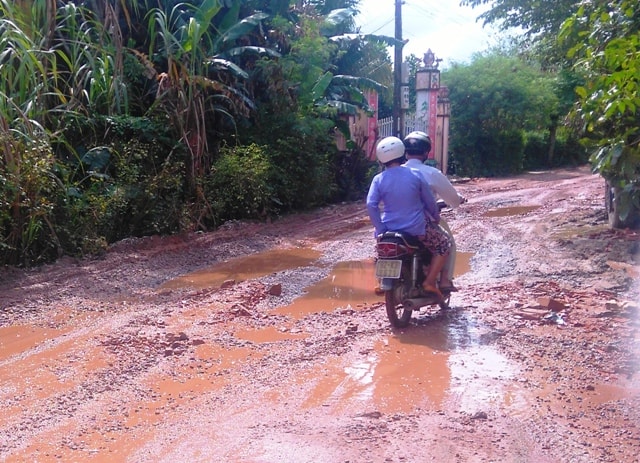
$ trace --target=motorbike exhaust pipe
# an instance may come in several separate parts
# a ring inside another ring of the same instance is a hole
[[[436,296],[431,296],[429,297],[411,298],[403,301],[403,305],[404,307],[413,311],[418,310],[422,307],[437,304],[440,302],[439,298]]]

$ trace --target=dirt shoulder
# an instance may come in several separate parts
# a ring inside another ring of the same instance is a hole
[[[468,257],[470,270],[455,279],[461,290],[453,296],[451,310],[418,312],[407,330],[392,330],[387,322],[382,301],[372,294],[372,231],[362,203],[342,204],[268,223],[230,223],[217,232],[126,240],[115,245],[98,260],[67,259],[33,270],[3,269],[0,274],[0,403],[5,411],[0,419],[0,461],[189,462],[377,462],[386,461],[493,462],[636,462],[640,449],[640,391],[637,385],[638,359],[639,233],[608,229],[603,202],[604,182],[584,168],[532,173],[509,179],[478,179],[455,184],[470,201],[446,217],[455,234],[461,262]]]

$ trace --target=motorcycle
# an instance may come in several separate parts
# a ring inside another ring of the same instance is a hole
[[[386,311],[389,321],[394,327],[401,328],[405,327],[409,324],[413,311],[425,306],[436,305],[443,309],[448,309],[451,292],[442,291],[443,298],[441,299],[433,293],[426,292],[421,286],[431,259],[431,254],[415,236],[403,232],[387,231],[377,237],[375,274],[379,282],[379,289],[384,292]],[[438,201],[440,209],[446,207],[445,203]]]

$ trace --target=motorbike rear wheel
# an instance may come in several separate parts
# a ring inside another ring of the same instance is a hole
[[[394,282],[392,290],[385,291],[385,302],[387,315],[390,322],[395,328],[403,328],[409,325],[412,314],[412,309],[403,306],[403,301],[409,297],[410,287],[410,279],[407,270],[403,268],[402,274],[402,278]]]

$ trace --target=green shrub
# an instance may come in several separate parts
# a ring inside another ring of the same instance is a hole
[[[285,137],[278,139],[274,144],[269,146],[267,153],[271,166],[271,178],[274,196],[279,206],[281,211],[287,212],[306,209],[324,204],[335,191],[335,185],[332,180],[329,164],[329,155],[337,150],[334,143],[314,134],[306,135]]]
[[[368,173],[374,164],[377,168],[377,164],[367,159],[364,153],[359,149],[347,151],[337,151],[331,156],[330,165],[333,172],[333,176],[336,187],[330,200],[332,202],[349,201],[360,200],[365,197],[372,178]]]
[[[58,226],[60,239],[66,252],[73,254],[92,254],[111,243],[130,236],[170,233],[180,229],[184,221],[184,157],[179,148],[173,146],[167,128],[159,121],[153,121],[147,118],[121,117],[98,117],[80,120],[68,125],[64,133],[66,144],[58,144],[58,157],[57,174],[66,191],[65,199],[58,204],[56,222]]]
[[[493,174],[502,175],[516,174],[522,172],[524,159],[524,139],[522,131],[518,130],[508,130],[500,133],[496,140],[495,149],[487,158],[487,165],[494,165]]]
[[[547,132],[528,132],[525,136],[524,163],[524,168],[528,170],[564,166],[582,165],[588,162],[588,152],[580,142],[572,133],[565,129],[559,128],[555,142],[553,156],[551,162],[549,162],[549,144]]]
[[[263,219],[272,214],[275,209],[273,199],[273,192],[270,180],[271,165],[263,147],[253,144],[245,146],[233,147],[223,147],[220,152],[220,156],[213,166],[210,175],[203,180],[204,194],[211,211],[206,225],[215,226],[229,220],[240,219]]]
[[[548,167],[548,155],[549,151],[548,132],[527,132],[525,135],[525,141],[523,165],[525,170],[534,170]]]
[[[333,134],[334,121],[299,114],[293,111],[284,112],[278,117],[261,113],[255,126],[247,127],[240,142],[246,145],[253,143],[267,147],[265,154],[269,160],[271,170],[270,177],[274,200],[278,212],[289,212],[308,208],[324,204],[331,198],[335,198],[340,188],[336,183],[338,173],[342,166]]]
[[[45,262],[58,257],[59,251],[59,244],[52,222],[52,213],[55,201],[61,191],[53,174],[54,159],[48,142],[44,137],[33,141],[29,141],[4,133],[0,148],[0,265],[10,265],[29,266]]]
[[[559,132],[556,140],[554,160],[553,166],[560,166],[583,165],[589,161],[589,152],[580,141],[573,133],[564,130]]]
[[[473,144],[466,147],[458,143],[454,144],[454,153],[451,159],[452,166],[457,175],[468,176],[484,176],[488,177],[515,174],[522,171],[524,159],[524,142],[522,133],[518,130],[496,132],[486,132],[478,135]]]

